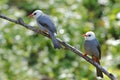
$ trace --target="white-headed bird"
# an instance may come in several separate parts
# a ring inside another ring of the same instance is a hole
[[[101,51],[99,43],[95,36],[94,32],[90,31],[88,32],[83,35],[85,39],[84,44],[85,55],[84,53],[85,57],[87,54],[91,56],[93,60],[99,64],[100,64],[101,55]],[[103,74],[101,70],[97,68],[96,69],[97,73],[96,71],[97,75],[97,77],[99,77],[103,78]]]
[[[38,26],[41,28],[39,29],[45,32],[49,33],[50,36],[52,40],[54,47],[55,48],[56,48],[60,49],[61,47],[60,43],[59,43],[55,37],[54,33],[57,33],[56,28],[53,22],[49,16],[45,14],[40,10],[36,10],[31,14],[28,16],[32,16],[36,19]]]

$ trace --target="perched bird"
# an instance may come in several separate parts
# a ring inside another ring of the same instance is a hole
[[[61,47],[60,43],[59,43],[55,37],[54,33],[57,33],[56,28],[53,22],[49,16],[45,14],[40,10],[36,10],[31,14],[28,16],[32,17],[33,16],[36,20],[38,25],[42,31],[49,33],[50,36],[52,40],[54,47],[55,48],[56,48],[60,49]]]
[[[85,55],[84,53],[85,57],[87,54],[91,56],[93,60],[99,64],[100,64],[101,55],[101,51],[99,43],[95,36],[94,32],[90,31],[84,34],[83,35],[85,39],[84,44]],[[97,75],[97,76],[103,78],[103,75],[101,70],[97,68],[96,67]]]

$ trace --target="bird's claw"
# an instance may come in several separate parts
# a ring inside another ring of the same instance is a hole
[[[85,54],[84,52],[83,56],[87,56],[86,52]]]
[[[98,61],[96,57],[94,57],[92,58],[94,62],[97,62]]]

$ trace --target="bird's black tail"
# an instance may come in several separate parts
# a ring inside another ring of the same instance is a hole
[[[49,34],[51,38],[55,49],[58,49],[62,48],[60,44],[55,37],[54,33],[50,31],[49,30]]]
[[[96,69],[97,76],[103,78],[103,74],[101,70],[97,68]],[[99,60],[98,59],[97,63],[100,64]]]

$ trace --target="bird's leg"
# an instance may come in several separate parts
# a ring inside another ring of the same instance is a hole
[[[98,58],[94,56],[92,56],[93,61],[98,62]]]
[[[43,30],[43,32],[49,35],[49,34],[47,30]]]
[[[48,30],[47,30],[42,31],[46,34],[51,38],[49,33]]]
[[[43,32],[49,35],[48,31],[46,30],[43,31]],[[38,34],[40,32],[42,31],[39,29],[37,29]]]
[[[48,34],[48,31],[46,30],[43,31]]]
[[[84,53],[83,56],[87,56],[87,53]]]

